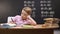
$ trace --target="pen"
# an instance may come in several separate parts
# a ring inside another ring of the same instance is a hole
[[[12,22],[14,22],[12,18],[11,17]]]

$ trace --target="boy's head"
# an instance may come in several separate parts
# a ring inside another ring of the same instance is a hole
[[[27,19],[27,16],[31,14],[32,9],[29,7],[24,7],[22,10],[21,15],[23,19]]]
[[[32,9],[29,7],[25,7],[21,10],[24,10],[29,16],[31,13]]]

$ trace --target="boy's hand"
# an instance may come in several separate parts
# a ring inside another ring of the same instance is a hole
[[[32,22],[29,24],[34,25],[36,25],[36,23],[33,18],[32,19],[30,15],[29,14],[28,19]]]
[[[31,16],[29,14],[28,19],[31,19]]]

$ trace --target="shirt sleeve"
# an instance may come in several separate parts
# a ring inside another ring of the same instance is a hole
[[[16,20],[21,16],[17,15],[11,20],[15,22],[16,22]]]
[[[29,20],[28,19],[27,24],[31,24],[31,21]]]
[[[16,23],[17,19],[22,19],[20,18],[21,16],[20,15],[16,15],[13,19],[14,23],[15,21]]]

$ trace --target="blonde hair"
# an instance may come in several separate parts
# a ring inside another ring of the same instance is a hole
[[[25,7],[21,10],[24,10],[29,16],[31,14],[32,10],[30,7]]]

